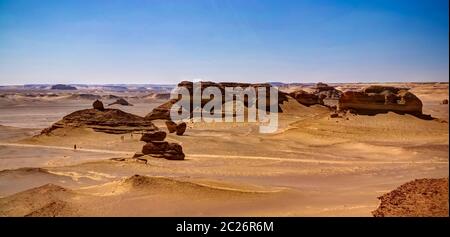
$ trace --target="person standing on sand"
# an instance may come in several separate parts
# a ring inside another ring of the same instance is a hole
[[[77,148],[76,144],[74,144],[74,150],[78,149]]]

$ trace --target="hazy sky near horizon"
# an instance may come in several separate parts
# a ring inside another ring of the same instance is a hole
[[[398,81],[447,81],[449,76],[449,0],[443,0],[292,0],[235,0],[159,0],[73,0],[0,0],[0,84],[63,83],[176,83],[182,80],[196,80],[258,82],[274,81],[285,82],[375,82]]]

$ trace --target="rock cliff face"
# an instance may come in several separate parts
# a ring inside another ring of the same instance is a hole
[[[390,111],[402,114],[410,114],[420,116],[422,115],[422,103],[420,99],[405,89],[392,87],[371,86],[361,91],[348,91],[343,94],[339,100],[338,109],[341,110],[352,110],[359,114],[367,114],[371,115],[381,113],[385,113]]]
[[[276,103],[279,105],[286,101],[287,101],[287,94],[283,92],[277,90],[278,96],[278,101],[274,102],[270,102],[270,84],[259,84],[241,83],[225,82],[221,83],[207,82],[202,82],[201,87],[202,93],[205,88],[210,87],[214,87],[218,88],[221,92],[222,96],[222,103],[227,102],[228,98],[225,98],[225,87],[240,87],[244,89],[250,87],[262,87],[266,89],[266,111],[270,111],[270,103]],[[154,109],[146,117],[147,119],[152,120],[159,119],[170,120],[170,110],[173,104],[179,100],[177,99],[171,99]],[[193,91],[193,82],[185,81],[179,83],[177,87],[182,87],[187,88],[191,96],[191,106],[193,103],[192,99]],[[212,99],[204,99],[200,101],[202,107]],[[244,106],[250,106],[246,97],[244,101]],[[191,107],[191,115],[195,108]],[[282,112],[279,106],[277,111]]]
[[[117,109],[104,109],[103,105],[99,100],[93,103],[94,109],[79,110],[64,117],[59,121],[55,123],[50,127],[43,130],[40,134],[48,134],[55,129],[67,127],[84,127],[91,128],[99,132],[112,133],[117,134],[126,133],[134,131],[156,131],[157,127],[152,122],[147,120],[142,117],[121,111]]]

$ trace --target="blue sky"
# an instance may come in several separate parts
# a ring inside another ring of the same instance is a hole
[[[125,1],[103,0],[0,0],[0,84],[63,83],[176,83],[182,80],[197,80],[259,82],[271,81],[292,82],[375,82],[398,81],[447,81],[449,76],[449,0],[370,0],[353,1],[309,0],[249,0],[159,1],[129,0]]]

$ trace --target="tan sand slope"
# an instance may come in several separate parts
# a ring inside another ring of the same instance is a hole
[[[213,209],[220,208],[231,215],[239,215],[239,213],[251,213],[255,203],[263,203],[275,197],[279,191],[269,192],[224,184],[217,186],[201,184],[191,181],[183,181],[162,177],[151,177],[135,175],[120,181],[75,190],[71,190],[52,184],[48,184],[22,192],[0,199],[0,216],[116,216],[125,215],[129,216],[156,215],[176,215],[188,213],[192,215],[211,215]]]

